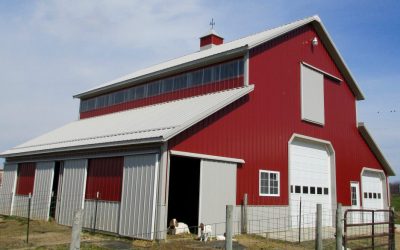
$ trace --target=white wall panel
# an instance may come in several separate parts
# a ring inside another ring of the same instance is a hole
[[[236,180],[237,164],[210,160],[206,160],[202,159],[200,173],[200,186],[199,219],[199,223],[210,224],[218,223],[217,228],[212,232],[219,234],[223,234],[225,231],[226,209],[226,205],[236,205]]]
[[[1,187],[0,188],[0,214],[6,215],[10,215],[13,197],[13,195],[15,192],[16,181],[17,175],[17,164],[12,164],[6,163],[4,166],[3,183]]]
[[[31,214],[33,219],[48,220],[49,216],[50,203],[51,197],[52,186],[54,177],[54,166],[55,162],[38,162],[36,165],[35,181],[32,199]]]
[[[301,111],[302,119],[307,121],[314,122],[320,124],[324,124],[324,75],[301,64]]]
[[[59,203],[58,222],[59,224],[68,225],[72,225],[73,215],[75,211],[79,209],[83,209],[83,202],[85,191],[86,179],[87,163],[87,159],[82,159],[78,160],[69,160],[64,162],[63,177],[62,189],[61,193],[60,198],[57,202]]]
[[[97,214],[96,211],[96,200],[85,200],[84,217],[83,225],[84,227],[92,229],[95,224],[95,229],[98,230],[116,233],[118,233],[119,218],[120,204],[119,202],[111,201],[103,201],[99,200],[97,203]],[[96,219],[96,223],[94,223],[95,217]]]
[[[137,238],[150,239],[154,238],[155,203],[157,187],[158,165],[158,154],[144,154],[125,157],[123,177],[123,184],[121,204],[120,225],[120,234],[126,236]]]

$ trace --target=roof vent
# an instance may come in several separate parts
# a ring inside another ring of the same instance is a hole
[[[218,45],[222,44],[224,39],[220,36],[217,33],[214,29],[215,23],[213,19],[212,19],[210,23],[211,28],[209,32],[205,35],[201,37],[200,38],[200,50],[208,49]]]

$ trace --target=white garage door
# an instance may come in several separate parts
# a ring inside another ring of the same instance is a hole
[[[301,202],[301,223],[303,227],[315,227],[315,221],[316,203],[322,204],[323,214],[328,216],[323,217],[323,225],[328,226],[332,225],[332,221],[329,215],[331,212],[331,170],[330,155],[326,146],[322,144],[299,140],[294,140],[290,146],[290,167],[289,171],[290,185],[290,209],[292,218],[291,221],[293,227],[298,227],[300,211],[300,200]]]
[[[363,203],[363,208],[366,209],[382,209],[384,208],[383,195],[384,197],[383,190],[383,186],[384,184],[382,179],[381,178],[381,174],[376,172],[370,171],[366,171],[363,173],[362,180]]]

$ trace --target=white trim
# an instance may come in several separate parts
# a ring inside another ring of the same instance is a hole
[[[357,193],[356,199],[357,203],[357,205],[353,205],[352,202],[352,191],[350,188],[351,194],[350,192],[351,196],[350,199],[351,197],[350,203],[352,208],[360,208],[361,206],[361,199],[360,194],[361,196],[360,190],[361,192],[360,187],[360,183],[357,181],[350,181],[350,187],[351,189],[354,185],[356,187]]]
[[[249,52],[248,50],[244,57],[244,84],[245,86],[249,86]]]
[[[342,82],[343,81],[342,79],[324,71],[303,61],[300,63],[305,66],[322,74],[327,77],[332,79],[338,82]]]
[[[268,196],[279,197],[280,195],[280,184],[281,186],[280,177],[280,172],[278,171],[268,170],[260,169],[259,172],[259,196]],[[268,189],[268,193],[262,193],[261,190],[261,174],[263,173],[267,173],[268,175],[272,173],[273,174],[277,174],[278,188],[278,193],[276,194],[270,194],[270,189],[269,191],[270,185],[269,186],[270,176],[268,176],[268,183],[267,187]]]
[[[202,174],[203,164],[203,160],[200,161],[199,178],[199,186],[198,209],[198,222],[201,222],[202,220],[202,210],[201,212],[202,204],[201,202],[202,198],[202,189],[203,181]],[[200,235],[200,231],[199,230],[198,235]]]
[[[13,215],[13,211],[15,198],[16,192],[16,188],[18,177],[18,170],[19,164],[17,163],[13,163],[16,165],[16,169],[15,173],[13,186],[12,191],[12,197],[11,201],[10,216],[12,216]]]
[[[50,216],[51,201],[52,195],[52,189],[55,176],[55,163],[56,163],[55,161],[51,161],[53,164],[52,168],[53,168],[52,174],[50,187],[49,190],[49,195],[48,195],[49,197],[47,211],[48,211],[46,219],[46,221],[48,221]],[[35,177],[36,179],[36,174]]]
[[[82,201],[82,207],[80,208],[84,209],[85,201],[86,190],[87,180],[88,163],[88,159],[85,159],[85,165],[84,180],[83,190]]]
[[[158,178],[159,160],[159,154],[156,154],[155,157],[155,161],[156,161],[155,165],[155,169],[154,176],[155,177],[154,184],[153,189],[154,187],[153,194],[153,206],[151,228],[151,240],[155,239],[154,238],[155,228],[156,225],[155,224],[156,208],[157,204],[158,182]]]
[[[192,158],[196,158],[212,160],[227,162],[230,162],[243,164],[246,162],[242,159],[225,157],[210,155],[194,153],[186,152],[182,151],[170,150],[170,154],[172,155],[188,157]]]
[[[40,158],[34,159],[35,162],[52,161],[57,161],[76,160],[87,159],[104,158],[108,157],[129,156],[145,154],[148,154],[159,153],[159,150],[154,147],[154,149],[142,150],[138,149],[137,151],[132,151],[108,153],[106,152],[89,154],[91,153],[75,156],[61,157],[44,158]],[[27,160],[19,161],[8,161],[11,163],[19,163],[32,162],[32,158]]]

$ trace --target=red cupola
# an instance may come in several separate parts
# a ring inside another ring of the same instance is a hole
[[[200,50],[208,49],[214,46],[216,46],[222,44],[224,39],[220,36],[218,35],[214,29],[211,29],[209,33],[204,36],[200,37]]]

